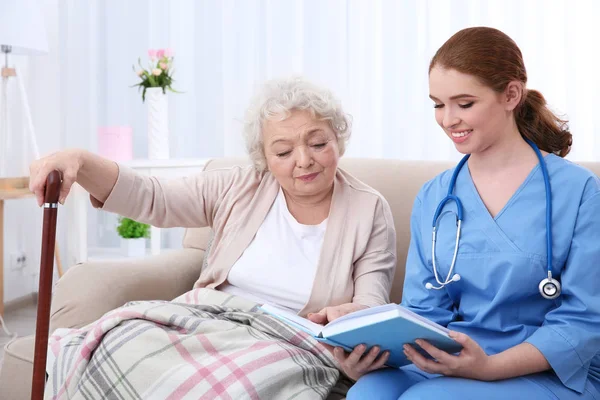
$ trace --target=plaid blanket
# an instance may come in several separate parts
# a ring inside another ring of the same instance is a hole
[[[347,380],[341,379],[334,359],[327,350],[310,336],[283,323],[277,319],[259,311],[257,304],[221,292],[207,289],[196,289],[170,302],[162,301],[131,302],[106,314],[99,320],[81,329],[57,329],[49,339],[48,376],[45,399],[307,399],[342,398],[349,386]]]

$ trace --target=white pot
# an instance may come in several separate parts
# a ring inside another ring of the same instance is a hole
[[[163,89],[158,87],[146,89],[146,100],[148,112],[148,159],[169,159],[169,154],[168,104],[167,94],[163,93]]]
[[[127,239],[121,238],[121,246],[122,254],[127,257],[142,257],[146,255],[146,238]]]

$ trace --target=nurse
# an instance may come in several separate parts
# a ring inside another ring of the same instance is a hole
[[[462,30],[449,39],[437,52],[430,63],[429,87],[437,121],[459,152],[465,154],[464,164],[443,173],[424,185],[415,201],[411,221],[411,241],[407,262],[402,304],[413,311],[450,329],[452,337],[464,346],[457,356],[446,353],[423,341],[418,344],[437,361],[425,358],[408,344],[404,352],[414,364],[398,369],[379,369],[387,357],[375,348],[366,354],[359,345],[350,355],[337,348],[333,352],[347,375],[358,381],[348,394],[348,399],[600,399],[600,180],[591,172],[564,159],[570,149],[572,138],[566,124],[549,110],[542,94],[526,88],[527,76],[521,53],[514,41],[496,29],[480,27]],[[434,246],[431,233],[435,227],[436,235]],[[463,216],[459,227],[456,214]],[[448,195],[457,196],[443,203]]]

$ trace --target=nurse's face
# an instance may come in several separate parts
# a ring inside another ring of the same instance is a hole
[[[455,70],[435,67],[431,71],[429,77],[430,98],[434,101],[435,115],[436,121],[443,129],[446,134],[454,143],[458,151],[464,154],[471,154],[483,152],[505,136],[514,124],[514,119],[512,110],[507,109],[503,94],[499,94],[490,88],[482,84],[476,77],[461,73]]]

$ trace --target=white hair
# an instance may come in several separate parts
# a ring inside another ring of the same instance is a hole
[[[317,86],[301,77],[286,78],[268,81],[254,97],[246,113],[244,124],[244,134],[248,153],[256,169],[261,173],[267,169],[262,132],[265,120],[277,118],[284,120],[290,116],[292,111],[297,110],[309,111],[313,116],[321,120],[327,120],[336,136],[340,155],[343,155],[351,133],[351,117],[342,110],[341,103],[329,90]]]

